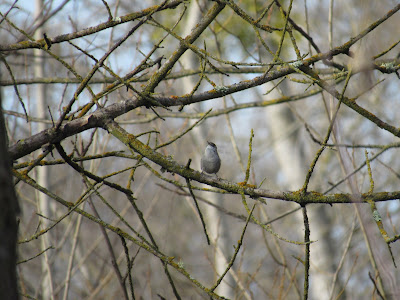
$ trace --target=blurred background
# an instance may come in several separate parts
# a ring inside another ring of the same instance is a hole
[[[51,127],[57,121],[76,92],[79,84],[103,56],[140,21],[145,22],[109,55],[77,98],[65,122],[91,113],[98,109],[135,98],[147,85],[150,77],[165,63],[180,47],[179,37],[187,37],[217,2],[211,1],[166,1],[167,5],[146,19],[149,10],[165,1],[36,1],[2,1],[0,8],[3,20],[0,24],[1,47],[0,82],[9,146]],[[193,189],[203,214],[211,241],[208,245],[198,214],[184,178],[176,174],[162,173],[159,166],[134,152],[105,130],[96,127],[61,141],[64,149],[85,170],[132,190],[137,208],[120,192],[105,185],[97,184],[80,174],[63,161],[56,150],[50,153],[28,173],[42,187],[66,201],[78,203],[80,208],[104,222],[120,228],[137,240],[151,240],[138,215],[140,210],[161,254],[171,257],[205,287],[212,288],[233,257],[248,216],[241,197],[192,181]],[[208,140],[216,143],[222,162],[218,177],[236,183],[245,181],[251,134],[253,130],[250,176],[248,183],[264,189],[280,191],[295,191],[302,188],[309,168],[327,133],[339,102],[302,73],[298,72],[224,96],[184,106],[151,109],[140,107],[122,114],[116,120],[124,129],[152,148],[173,141],[157,151],[182,165],[192,158],[191,168],[200,170],[200,159]],[[22,212],[19,217],[18,280],[23,299],[132,299],[172,299],[208,299],[208,294],[170,266],[167,276],[162,261],[137,243],[127,240],[125,249],[119,236],[80,214],[73,212],[26,183],[18,182],[16,188]],[[296,49],[305,60],[318,52],[290,21],[286,33],[282,38],[288,10],[292,21],[307,33],[322,53],[348,42],[396,6],[399,1],[279,1],[281,8],[274,1],[242,0],[226,6],[173,67],[151,94],[155,97],[196,95],[253,80],[267,72],[274,72],[299,60]],[[370,205],[342,204],[313,204],[307,206],[311,235],[309,299],[359,299],[374,298],[395,299],[400,296],[398,271],[394,266],[390,251],[373,219]],[[275,199],[265,199],[266,205],[248,197],[249,208],[256,204],[253,214],[265,227],[249,222],[235,262],[216,290],[216,294],[232,299],[303,299],[305,245],[293,244],[304,241],[304,220],[299,204]],[[370,160],[375,192],[399,191],[399,139],[342,103],[326,147],[313,170],[308,190],[324,194],[343,193],[367,193],[371,187],[366,162],[366,148]],[[383,73],[371,67],[373,63],[398,63],[400,15],[394,14],[351,47],[351,55],[339,54],[326,63],[320,60],[312,67],[316,73],[346,96],[387,124],[399,128],[399,79],[394,72]],[[398,234],[400,205],[397,199],[376,204],[389,237]],[[39,49],[23,45],[17,49],[5,48],[20,42],[41,39],[45,36],[61,40]],[[43,148],[14,162],[14,169],[22,172],[43,153]],[[109,87],[139,66],[144,68],[131,77],[132,90],[121,84]],[[399,242],[390,245],[394,260],[398,264]],[[353,72],[346,86],[345,81],[350,68]],[[210,113],[198,124],[194,126],[211,108]],[[131,261],[128,268],[126,249]]]

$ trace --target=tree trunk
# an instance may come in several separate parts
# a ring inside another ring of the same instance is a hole
[[[49,263],[48,253],[46,250],[42,257],[42,271],[45,275],[41,284],[42,299],[50,299],[54,298],[53,291],[52,276],[51,267]],[[46,89],[44,85],[39,84],[35,86],[36,96],[36,113],[38,118],[42,119],[46,119],[47,112]],[[51,210],[50,199],[44,194],[37,191],[36,194],[38,213],[51,218],[52,214]],[[44,78],[44,61],[43,57],[44,53],[41,49],[34,49],[34,73],[36,78]],[[40,186],[47,188],[49,187],[49,168],[43,168],[39,167],[34,169],[36,180]],[[35,18],[36,22],[40,22],[43,12],[43,0],[35,0]],[[47,249],[50,245],[49,232],[40,238],[42,246],[42,250]],[[35,39],[38,40],[43,38],[44,30],[43,26],[39,26],[35,33]],[[43,229],[48,227],[51,224],[47,218],[42,218],[41,222]],[[38,132],[45,130],[47,128],[45,123],[38,122]]]
[[[16,263],[17,257],[16,253],[17,231],[17,227],[16,216],[19,210],[11,173],[11,162],[8,153],[7,136],[5,123],[3,115],[1,100],[1,89],[0,91],[0,176],[0,248],[0,291],[1,299],[7,299],[11,300],[18,299],[16,268]]]

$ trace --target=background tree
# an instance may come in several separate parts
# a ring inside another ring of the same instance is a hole
[[[5,2],[0,5],[1,55],[1,81],[4,113],[15,184],[21,207],[18,242],[18,284],[20,294],[27,298],[54,299],[164,298],[305,299],[319,299],[379,297],[392,300],[400,296],[397,266],[399,251],[399,173],[398,85],[399,51],[397,1],[224,1],[66,1],[43,1],[39,14],[31,1]],[[200,159],[207,140],[217,144],[223,165],[217,177],[200,173]],[[47,104],[39,107],[39,100],[44,98]],[[48,173],[44,181],[35,176]]]
[[[17,235],[17,224],[16,219],[19,212],[19,208],[13,184],[11,172],[11,162],[9,158],[7,149],[8,143],[7,139],[3,114],[0,114],[0,187],[1,191],[0,196],[0,237],[2,241],[0,245],[0,263],[2,267],[2,271],[0,273],[0,294],[7,299],[19,299],[18,295],[16,269],[17,257],[16,249]],[[0,94],[0,108],[2,105],[1,93]]]

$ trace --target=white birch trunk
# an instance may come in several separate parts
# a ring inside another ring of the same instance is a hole
[[[42,296],[41,299],[53,299],[53,287],[51,267],[49,263],[48,250],[42,256],[42,271],[44,275],[41,285],[41,292]],[[47,106],[45,85],[41,84],[35,85],[35,100],[34,105],[36,105],[36,116],[41,119],[45,119],[47,114]],[[47,217],[51,217],[52,215],[50,203],[50,199],[45,194],[37,192],[37,198],[38,212]],[[34,78],[44,78],[44,65],[43,52],[39,49],[34,49]],[[45,188],[49,188],[49,179],[48,168],[42,167],[35,167],[35,174],[37,183]],[[35,0],[35,20],[38,21],[41,19],[43,8],[43,0]],[[49,232],[40,238],[42,247],[42,250],[47,249],[50,245]],[[43,38],[44,29],[42,25],[35,31],[35,39],[39,39]],[[51,223],[45,218],[41,218],[42,228],[48,227]],[[39,132],[46,129],[46,124],[38,122],[37,129]]]
[[[287,136],[287,129],[294,125],[294,116],[290,109],[284,104],[269,107],[266,113],[269,126],[272,136],[272,140],[280,142],[274,143],[274,154],[279,163],[280,169],[286,180],[286,185],[279,188],[281,189],[298,190],[303,186],[307,170],[311,161],[304,156],[304,143],[297,141],[299,137],[296,131]],[[333,249],[329,246],[328,234],[326,234],[329,230],[330,218],[327,216],[323,207],[311,206],[307,206],[309,217],[311,235],[310,239],[318,242],[311,244],[311,258],[310,281],[310,299],[316,299],[323,300],[329,298],[329,288],[331,281],[331,276],[326,275],[331,271],[332,262],[330,258],[334,256],[329,252]],[[282,95],[274,91],[269,94],[272,98],[278,98]],[[303,221],[300,213],[295,215],[299,217],[296,221],[300,227]],[[316,270],[323,270],[326,272],[320,272],[316,273]],[[271,85],[268,89],[273,87]]]
[[[215,208],[209,205],[205,206],[203,204],[202,208],[210,238],[215,247],[214,263],[216,272],[215,276],[218,278],[225,270],[227,266],[226,257],[231,257],[233,248],[230,242],[230,234],[224,216]],[[200,158],[207,144],[206,140],[207,138],[206,125],[195,127],[192,131],[192,137],[198,150],[198,170],[200,170]],[[187,36],[196,25],[201,17],[201,11],[198,5],[197,1],[191,1],[188,16],[186,22],[185,30],[182,34],[183,37]],[[231,275],[227,273],[216,292],[221,295],[228,298],[234,298],[234,292],[235,284]],[[189,49],[182,58],[182,63],[185,69],[189,70],[198,69],[199,67],[197,63],[195,55]],[[196,84],[192,77],[184,77],[183,93],[190,93]],[[219,206],[222,206],[222,199],[220,194],[214,193],[208,193],[204,195],[210,201]],[[202,103],[190,105],[199,111],[202,111]],[[218,147],[219,136],[213,136],[215,142]],[[187,199],[192,203],[192,198]],[[222,157],[222,169],[224,163]]]

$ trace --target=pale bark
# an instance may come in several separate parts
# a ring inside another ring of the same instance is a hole
[[[223,273],[227,266],[227,257],[232,255],[232,248],[230,245],[230,234],[226,220],[226,216],[220,213],[213,205],[200,206],[204,211],[205,218],[207,229],[213,242],[215,249],[214,255],[215,273],[215,280]],[[200,171],[200,158],[207,144],[207,139],[212,139],[219,147],[221,139],[217,134],[207,134],[213,131],[208,128],[212,124],[203,124],[204,125],[195,127],[191,132],[195,144],[197,149],[198,157],[196,161],[196,168]],[[183,37],[187,36],[196,25],[201,17],[201,11],[197,1],[191,1],[185,27],[186,30],[182,33]],[[228,298],[233,298],[235,285],[232,276],[228,273],[217,289],[217,293]],[[182,58],[182,65],[187,70],[199,69],[196,56],[192,51],[187,51]],[[184,77],[183,93],[190,93],[196,84],[193,77]],[[218,206],[222,206],[222,195],[215,193],[206,193],[204,196],[210,201]],[[201,102],[193,105],[193,109],[199,111],[203,111]],[[193,200],[187,196],[190,206]],[[222,169],[224,163],[222,156]]]
[[[274,154],[279,163],[280,171],[284,174],[285,182],[285,186],[281,186],[280,189],[287,189],[292,191],[299,190],[304,183],[305,177],[310,161],[310,157],[305,157],[305,143],[300,139],[299,130],[292,127],[296,125],[295,118],[288,106],[282,105],[274,105],[268,109],[266,113],[269,127],[272,135]],[[311,299],[328,299],[329,295],[328,290],[331,280],[331,276],[326,275],[334,272],[331,258],[334,257],[331,252],[330,240],[327,233],[328,233],[332,225],[324,207],[308,206],[307,209],[309,215],[311,236],[311,240],[319,242],[311,244],[311,255],[312,263],[310,273],[310,279],[312,283],[310,286],[310,295]],[[296,214],[296,218],[292,221],[297,222],[299,227],[303,225],[303,220],[300,214]],[[274,91],[268,96],[272,98],[279,98],[280,94]],[[326,272],[318,272],[315,270],[323,270]],[[293,205],[294,209],[298,205]],[[272,88],[272,84],[268,87]]]
[[[42,299],[54,299],[52,276],[52,267],[49,262],[48,250],[42,255],[42,271],[44,275],[41,285],[41,289]],[[47,119],[47,113],[46,86],[40,84],[35,86],[35,98],[36,114],[39,119]],[[52,216],[51,199],[44,194],[37,191],[36,193],[38,214],[39,213],[49,218]],[[45,63],[43,58],[44,52],[39,49],[34,49],[34,74],[36,78],[43,78],[44,76]],[[49,168],[34,168],[37,183],[45,188],[49,188]],[[36,22],[40,21],[43,12],[44,0],[35,0],[35,18]],[[42,236],[40,240],[43,250],[47,249],[51,243],[49,233]],[[39,39],[43,38],[44,30],[43,26],[39,26],[35,32],[35,38]],[[43,217],[41,221],[43,229],[48,227],[52,223],[47,219]],[[45,123],[39,122],[37,126],[38,133],[44,130],[48,127]]]

